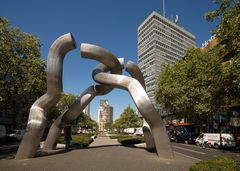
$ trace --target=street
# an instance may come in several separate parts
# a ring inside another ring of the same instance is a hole
[[[211,148],[204,148],[194,145],[179,143],[172,142],[172,145],[174,152],[180,155],[182,155],[186,157],[191,158],[198,161],[205,160],[210,158],[213,157],[226,155],[227,156],[231,156],[240,160],[240,153],[236,153],[231,151],[217,149]]]
[[[211,148],[203,148],[195,145],[189,144],[178,143],[172,142],[172,145],[174,152],[178,154],[192,159],[198,161],[209,159],[209,158],[219,156],[225,155],[227,156],[231,156],[240,160],[240,153],[234,152],[227,150],[223,150]],[[10,159],[14,158],[16,152],[19,144],[21,142],[17,142],[13,144],[0,146],[0,160],[3,159]],[[145,144],[140,144],[142,145],[135,145],[145,147]]]
[[[157,157],[155,153],[146,152],[145,143],[137,144],[134,146],[123,146],[115,139],[111,139],[106,136],[98,136],[88,148],[81,149],[73,148],[67,152],[63,148],[54,153],[44,154],[38,156],[34,158],[26,160],[12,160],[16,153],[19,143],[8,145],[4,145],[0,146],[0,170],[22,171],[25,170],[47,171],[54,170],[99,170],[144,170],[159,170],[160,167],[163,170],[184,171],[188,170],[190,166],[197,162],[216,156],[231,156],[240,160],[240,153],[237,153],[215,149],[203,148],[193,145],[172,142],[175,157],[173,160],[161,159]]]

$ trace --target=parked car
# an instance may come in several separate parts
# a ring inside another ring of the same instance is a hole
[[[174,132],[170,132],[169,130],[168,134],[169,140],[175,142],[176,140],[176,134]]]
[[[10,140],[18,141],[21,140],[25,133],[25,130],[14,130],[10,131],[7,135],[7,138]]]
[[[174,138],[175,138],[175,142],[180,143],[191,144],[195,144],[196,136],[196,134],[192,132],[193,133],[179,132],[178,132]]]
[[[233,134],[221,133],[202,133],[196,140],[196,145],[201,146],[207,146],[216,148],[223,147],[227,147],[229,148],[234,147],[236,146],[236,142]]]

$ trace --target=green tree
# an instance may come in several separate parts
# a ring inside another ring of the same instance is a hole
[[[197,48],[189,49],[184,59],[179,61],[174,65],[166,65],[164,71],[160,74],[157,82],[156,97],[157,102],[163,104],[168,111],[173,112],[178,112],[187,115],[192,114],[199,115],[218,111],[223,103],[222,92],[224,91],[222,83],[222,65],[220,60],[214,52],[204,52]]]
[[[78,98],[74,95],[72,94],[63,94],[60,100],[55,107],[54,107],[49,111],[47,117],[49,127],[55,119],[63,113],[67,111],[75,101]],[[92,120],[89,116],[82,112],[75,120],[71,122],[71,125],[74,127],[79,127],[87,129],[91,128],[92,129],[96,128],[97,126],[97,125],[96,121]]]
[[[239,106],[240,104],[240,57],[239,59],[228,61],[230,62],[225,62],[223,65],[222,86],[223,84],[224,92],[224,107],[228,109],[229,108],[235,106]]]
[[[143,121],[139,118],[135,112],[130,106],[129,104],[128,107],[124,109],[123,113],[120,116],[120,118],[116,119],[113,125],[114,128],[121,129],[130,128],[141,127],[143,123]]]
[[[83,113],[74,121],[74,124],[83,129],[95,129],[97,128],[97,124],[96,121],[92,120],[87,114]]]
[[[56,106],[54,107],[48,112],[47,119],[50,125],[52,123],[54,119],[55,119],[70,108],[71,105],[75,102],[76,98],[77,97],[72,94],[63,94],[60,99]]]
[[[212,32],[216,37],[217,38],[219,43],[218,42],[219,54],[222,56],[227,54],[229,58],[236,57],[234,58],[239,58],[240,54],[240,14],[240,1],[238,0],[214,0],[214,3],[219,4],[219,8],[211,12],[209,12],[205,14],[205,19],[206,17],[207,21],[212,21],[218,19],[219,23],[216,29]]]
[[[113,127],[113,123],[112,122],[108,122],[106,123],[105,124],[105,129],[112,131]]]
[[[32,35],[21,31],[17,28],[11,27],[7,19],[0,17],[0,83],[0,102],[1,112],[11,117],[16,117],[17,126],[21,126],[23,117],[27,118],[30,108],[34,101],[44,93],[46,89],[46,74],[45,70],[46,66],[44,61],[40,59],[40,47],[41,45],[39,39]]]

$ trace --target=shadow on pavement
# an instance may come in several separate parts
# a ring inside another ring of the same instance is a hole
[[[156,149],[155,148],[151,149],[148,149],[144,147],[132,145],[126,145],[128,146],[123,146],[125,147],[132,148],[143,149],[151,153],[157,153]]]

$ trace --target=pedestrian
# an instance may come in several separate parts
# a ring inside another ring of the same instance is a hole
[[[65,135],[64,137],[65,145],[65,150],[67,150],[69,148],[71,140],[72,140],[71,133],[71,128],[72,127],[69,126],[65,127],[64,131]]]

